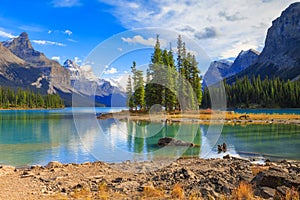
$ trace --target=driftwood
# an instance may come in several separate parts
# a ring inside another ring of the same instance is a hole
[[[191,147],[198,146],[194,144],[189,142],[185,142],[181,140],[177,140],[173,138],[169,137],[165,137],[160,139],[159,140],[157,144],[159,144],[157,145],[161,147],[169,145],[176,146],[184,146]]]
[[[242,119],[249,120],[250,118],[250,116],[245,114],[246,115],[243,115],[239,116],[239,119],[242,120]]]

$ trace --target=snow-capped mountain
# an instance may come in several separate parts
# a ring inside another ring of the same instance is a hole
[[[89,66],[80,66],[76,63],[75,62],[68,59],[64,62],[64,65],[63,65],[65,69],[69,70],[70,74],[71,83],[74,88],[75,86],[75,90],[79,90],[81,93],[86,94],[93,95],[92,92],[93,94],[96,90],[96,95],[101,96],[108,96],[112,94],[120,94],[120,95],[125,97],[125,90],[118,81],[111,79],[103,79],[97,78],[93,72],[92,68]]]
[[[78,80],[80,71],[79,66],[80,65],[76,65],[78,64],[69,59],[68,59],[63,63],[63,67],[69,71],[70,75],[70,79],[71,81]]]

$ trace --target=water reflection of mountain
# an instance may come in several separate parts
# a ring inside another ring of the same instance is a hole
[[[56,113],[35,111],[11,111],[7,112],[2,112],[0,116],[0,146],[1,152],[0,159],[0,163],[2,163],[20,166],[36,164],[45,164],[52,160],[57,160],[63,162],[76,162],[77,160],[82,161],[83,153],[79,139],[76,133],[76,129],[73,121],[72,114],[64,115]]]

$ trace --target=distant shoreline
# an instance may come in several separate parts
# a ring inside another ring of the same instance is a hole
[[[0,108],[0,111],[9,111],[11,110],[16,111],[21,110],[19,111],[30,110],[52,110],[63,109],[67,107],[63,107],[61,108]]]
[[[233,111],[216,111],[206,110],[179,112],[170,114],[161,112],[162,113],[151,113],[151,115],[148,114],[150,113],[131,112],[127,110],[124,110],[119,112],[113,113],[108,113],[100,114],[97,118],[101,120],[112,118],[124,121],[130,120],[131,121],[150,121],[154,122],[175,123],[187,123],[210,124],[266,124],[291,124],[300,125],[300,115],[296,114],[273,114],[259,113],[255,114],[251,113],[250,114],[242,113],[236,113]]]

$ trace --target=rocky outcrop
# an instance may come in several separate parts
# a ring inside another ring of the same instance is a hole
[[[15,55],[5,47],[4,47],[2,43],[0,43],[0,66],[2,66],[12,64],[25,65],[25,61]]]

